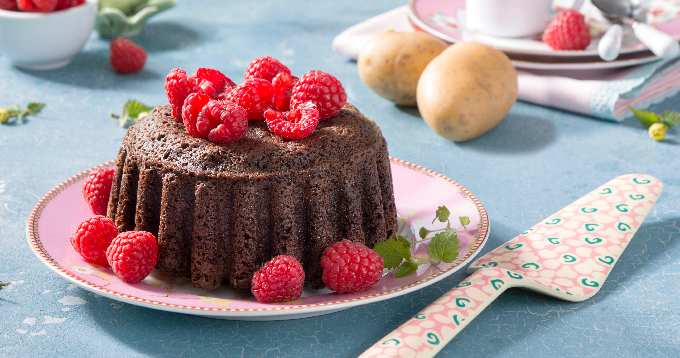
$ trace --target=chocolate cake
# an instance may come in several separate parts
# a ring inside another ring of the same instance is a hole
[[[264,121],[251,121],[245,137],[231,143],[219,144],[188,135],[183,124],[172,117],[170,105],[161,106],[129,128],[119,151],[107,214],[121,231],[138,230],[151,232],[157,237],[159,246],[157,268],[170,275],[189,278],[197,288],[213,289],[225,283],[240,289],[249,289],[253,273],[264,263],[276,255],[285,254],[296,257],[303,264],[307,283],[313,288],[323,288],[320,258],[326,247],[343,239],[362,243],[369,247],[395,236],[397,223],[390,167],[385,140],[375,123],[349,104],[336,116],[320,122],[310,136],[297,140],[286,140],[270,132]]]

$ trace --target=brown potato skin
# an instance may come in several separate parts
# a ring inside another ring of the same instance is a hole
[[[517,100],[518,91],[516,71],[508,57],[502,52],[490,46],[476,43],[461,42],[451,46],[430,62],[420,77],[417,88],[417,99],[419,110],[425,122],[441,136],[457,142],[471,140],[489,131],[499,123]]]
[[[421,31],[400,33],[388,30],[373,37],[365,44],[358,55],[357,64],[360,77],[366,85],[381,96],[399,105],[408,106],[416,106],[416,95],[417,83],[420,75],[430,61],[442,52],[447,47],[445,43],[432,35]]]

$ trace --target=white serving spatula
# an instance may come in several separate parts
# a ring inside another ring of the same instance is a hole
[[[525,232],[473,262],[468,269],[469,277],[401,326],[396,329],[366,351],[359,357],[432,357],[485,308],[503,292],[511,287],[520,287],[569,301],[584,301],[597,293],[613,267],[656,201],[662,190],[662,183],[656,178],[645,175],[632,174],[617,177],[546,219]]]

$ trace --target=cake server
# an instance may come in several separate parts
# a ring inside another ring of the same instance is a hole
[[[662,183],[657,179],[648,175],[631,174],[615,178],[564,208],[508,242],[473,262],[468,269],[471,276],[364,352],[360,357],[432,357],[485,308],[503,292],[512,287],[524,288],[572,302],[584,301],[597,293],[620,256],[656,201],[662,190]]]
[[[642,8],[638,6],[633,6],[630,0],[592,0],[592,4],[602,12],[603,16],[614,23],[624,23],[632,26],[635,36],[643,43],[657,56],[666,59],[675,58],[680,52],[680,46],[677,40],[665,33],[651,26],[638,19],[646,18],[646,14]]]

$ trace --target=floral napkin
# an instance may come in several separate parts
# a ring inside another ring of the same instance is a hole
[[[612,121],[621,121],[632,114],[628,109],[628,105],[641,110],[675,95],[680,91],[680,59],[660,60],[637,66],[617,69],[595,70],[518,70],[519,100],[578,113]],[[407,6],[402,6],[364,21],[347,29],[335,38],[332,45],[334,52],[355,60],[363,44],[374,35],[388,29],[399,32],[414,31],[407,18]]]

